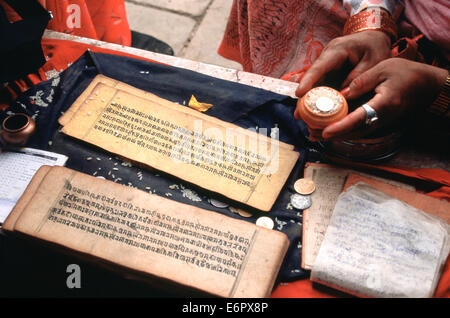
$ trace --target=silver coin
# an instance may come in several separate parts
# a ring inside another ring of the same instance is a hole
[[[274,225],[274,224],[273,220],[270,217],[265,216],[258,218],[256,221],[256,225],[264,227],[269,229],[273,229]]]
[[[229,205],[220,201],[213,199],[211,199],[209,200],[212,205],[218,208],[227,208]]]
[[[312,204],[311,196],[309,195],[294,194],[291,198],[291,200],[290,202],[293,207],[297,209],[302,210],[309,208]]]

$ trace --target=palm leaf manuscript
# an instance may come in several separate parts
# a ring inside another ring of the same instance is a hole
[[[300,155],[291,146],[252,131],[243,129],[231,124],[160,98],[122,83],[108,82],[103,79],[92,84],[79,98],[59,122],[63,124],[62,132],[68,135],[99,147],[130,160],[166,173],[228,198],[263,211],[270,211]]]
[[[193,292],[223,297],[269,297],[289,243],[287,236],[283,233],[257,226],[252,223],[235,219],[112,182],[91,176],[63,167],[44,167],[37,172],[26,191],[3,225],[4,230],[55,244],[101,264],[109,264],[112,268],[132,274],[164,289],[168,286],[182,290],[181,294],[191,296]]]

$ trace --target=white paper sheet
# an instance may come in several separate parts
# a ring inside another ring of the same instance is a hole
[[[0,154],[0,223],[3,223],[25,190],[34,175],[39,168],[44,165],[54,166],[56,165],[63,166],[66,162],[68,158],[63,155],[31,148],[21,148],[6,151]]]

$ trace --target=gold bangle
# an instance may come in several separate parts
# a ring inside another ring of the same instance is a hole
[[[377,30],[381,31],[385,33],[391,38],[391,42],[394,43],[397,38],[397,27],[395,22],[392,18],[388,12],[383,9],[379,8],[369,8],[356,14],[349,18],[345,24],[343,34],[346,35],[368,30]]]
[[[449,117],[450,119],[450,74],[449,74],[444,85],[441,89],[440,93],[436,100],[433,103],[428,109],[428,111],[437,115],[444,117]]]

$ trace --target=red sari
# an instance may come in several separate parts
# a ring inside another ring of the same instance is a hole
[[[350,14],[349,9],[344,8],[343,0],[234,0],[223,40],[217,52],[224,57],[240,63],[245,71],[278,78],[288,73],[294,72],[298,74],[300,70],[304,70],[315,61],[329,41],[341,35],[344,25]],[[439,63],[444,69],[450,56],[450,36],[444,30],[450,30],[450,2],[446,0],[425,1],[417,0],[400,1],[391,9],[393,18],[397,21],[399,29],[399,35],[408,46],[408,50],[399,54],[399,49],[394,46],[393,55],[416,60],[423,62],[415,46],[420,36],[424,35],[439,48],[435,64]],[[375,4],[381,1],[371,0]],[[288,76],[282,79],[292,80]],[[293,80],[298,81],[298,75]]]
[[[232,9],[224,37],[218,52],[224,57],[241,63],[245,71],[279,78],[286,73],[300,69],[312,63],[320,54],[327,43],[332,39],[340,35],[348,15],[342,4],[342,0],[319,0],[315,1],[301,0],[289,0],[249,1],[234,1]]]

